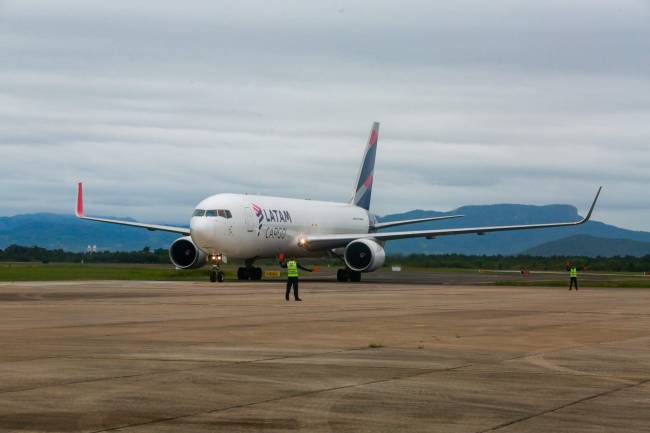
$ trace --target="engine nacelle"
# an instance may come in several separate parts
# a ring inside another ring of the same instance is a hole
[[[175,266],[180,269],[192,269],[199,268],[205,265],[207,261],[207,255],[194,244],[190,236],[189,236],[176,239],[171,245],[169,249],[169,256],[172,263]]]
[[[383,246],[374,240],[370,239],[360,239],[349,243],[345,249],[344,256],[345,263],[351,270],[359,272],[371,272],[381,267],[385,262],[385,252]]]

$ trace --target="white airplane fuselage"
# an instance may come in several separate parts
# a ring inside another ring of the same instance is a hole
[[[368,233],[372,217],[367,210],[352,204],[243,194],[217,194],[205,199],[198,204],[190,222],[191,240],[203,251],[209,255],[221,255],[231,258],[255,258],[274,257],[280,253],[291,255],[306,256],[306,251],[298,245],[301,238],[313,235]],[[311,252],[319,256],[323,252]]]

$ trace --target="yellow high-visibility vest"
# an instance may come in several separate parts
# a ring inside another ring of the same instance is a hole
[[[287,262],[288,276],[289,277],[297,277],[299,276],[298,265],[296,261],[291,260]]]
[[[574,267],[573,266],[570,270],[570,277],[577,277],[577,269]]]

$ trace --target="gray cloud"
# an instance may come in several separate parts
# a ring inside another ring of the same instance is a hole
[[[382,121],[373,208],[378,214],[417,208],[450,209],[466,204],[502,202],[548,203],[569,202],[583,208],[601,182],[606,189],[596,218],[629,227],[649,230],[650,102],[650,9],[647,1],[552,1],[537,3],[516,1],[392,2],[386,1],[172,2],[92,2],[0,1],[0,205],[0,215],[43,210],[61,212],[71,210],[76,180],[86,181],[89,206],[94,213],[131,216],[152,221],[184,222],[195,203],[211,193],[248,192],[336,200],[348,200],[362,147],[372,120]]]

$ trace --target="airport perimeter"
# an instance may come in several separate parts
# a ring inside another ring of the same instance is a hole
[[[0,283],[0,432],[261,432],[609,432],[648,432],[650,415],[650,290],[629,288],[585,288],[576,293],[557,287],[501,287],[470,285],[448,280],[418,284],[398,283],[384,284],[379,279],[359,284],[343,284],[321,280],[302,281],[302,303],[284,302],[282,282],[211,284],[207,282],[49,282]]]

